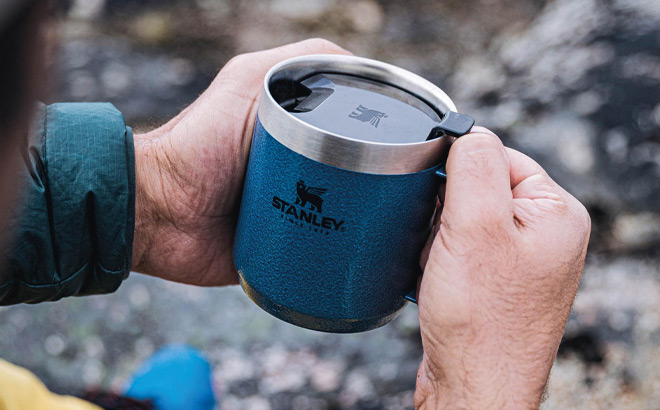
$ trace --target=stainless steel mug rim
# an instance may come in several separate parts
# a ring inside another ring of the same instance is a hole
[[[456,107],[446,93],[427,80],[404,69],[382,62],[366,58],[343,55],[317,54],[292,58],[281,62],[270,69],[264,79],[258,112],[260,121],[266,131],[279,142],[288,148],[308,158],[332,166],[358,172],[377,174],[403,174],[423,171],[443,162],[453,138],[446,136],[428,141],[409,143],[383,143],[359,140],[329,132],[309,124],[292,115],[277,103],[270,92],[269,85],[271,81],[280,78],[302,79],[316,73],[329,73],[354,75],[381,82],[403,89],[421,99],[442,114],[448,111],[456,111]]]

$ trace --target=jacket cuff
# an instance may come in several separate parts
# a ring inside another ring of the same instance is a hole
[[[69,296],[107,293],[115,291],[130,272],[135,219],[135,159],[132,130],[125,125],[123,116],[113,105],[106,103],[66,103],[43,107],[36,130],[31,137],[26,158],[23,210],[17,222],[15,240],[8,266],[13,278],[9,283],[0,284],[0,304],[51,301]]]

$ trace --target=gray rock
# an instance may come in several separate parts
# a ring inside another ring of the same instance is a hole
[[[641,213],[639,214],[622,214],[617,216],[613,225],[613,238],[614,242],[613,247],[618,250],[634,250],[651,244],[660,245],[660,215],[652,213]]]

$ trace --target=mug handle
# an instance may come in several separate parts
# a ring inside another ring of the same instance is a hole
[[[446,169],[444,165],[442,167],[438,168],[435,172],[435,176],[445,181],[447,180]],[[403,297],[407,300],[413,303],[417,304],[416,294],[417,290],[416,287],[415,289]]]
[[[415,289],[408,294],[404,296],[404,299],[415,304],[417,304],[416,293],[417,289]]]
[[[443,134],[453,137],[459,137],[469,132],[474,125],[475,121],[472,117],[451,111],[448,111],[438,125],[434,130]],[[447,178],[445,165],[444,165],[435,171],[435,175],[445,181]],[[403,297],[413,303],[417,304],[416,293],[417,289],[415,289]]]

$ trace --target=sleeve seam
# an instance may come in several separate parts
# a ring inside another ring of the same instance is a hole
[[[46,198],[46,207],[48,214],[48,227],[50,239],[51,250],[53,257],[53,261],[54,269],[51,275],[54,283],[59,283],[64,279],[58,274],[57,270],[59,266],[59,260],[54,241],[53,210],[53,204],[50,186],[49,163],[47,147],[49,134],[48,120],[50,107],[46,105],[44,112],[44,126],[42,154],[44,171],[44,194]]]
[[[136,191],[135,160],[134,141],[132,129],[126,126],[125,137],[126,168],[129,193],[127,203],[126,234],[126,243],[127,247],[126,251],[125,274],[125,278],[127,277],[131,269],[135,224],[135,201]]]

